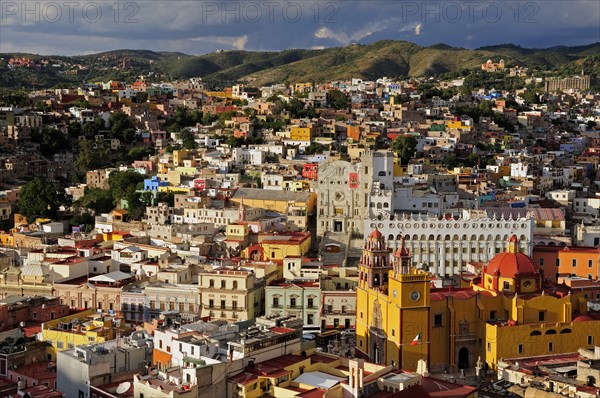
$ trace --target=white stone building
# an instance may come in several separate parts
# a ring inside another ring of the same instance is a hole
[[[264,163],[266,155],[266,153],[258,149],[238,148],[233,148],[232,152],[231,152],[234,163],[238,165],[260,165]]]
[[[466,264],[470,262],[487,262],[497,254],[503,252],[508,237],[514,234],[518,236],[523,252],[531,255],[533,238],[534,220],[532,216],[510,219],[488,217],[484,211],[464,211],[461,217],[445,218],[423,215],[409,215],[405,214],[393,215],[384,211],[364,221],[364,230],[371,230],[377,228],[385,236],[389,246],[395,248],[400,246],[403,237],[405,241],[405,246],[410,250],[414,263],[424,268],[428,268],[432,273],[445,277],[450,277],[465,269]]]

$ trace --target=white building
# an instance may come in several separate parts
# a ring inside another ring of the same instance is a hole
[[[278,173],[267,172],[263,172],[261,176],[261,183],[263,189],[272,190],[283,190],[283,183],[284,179],[282,174]]]
[[[70,113],[74,118],[78,119],[79,122],[83,124],[83,123],[94,122],[95,117],[94,112],[90,109],[81,108],[77,107],[72,107],[68,109]]]
[[[257,149],[239,148],[233,148],[232,152],[231,152],[234,163],[240,165],[260,165],[264,163],[266,155],[263,151]]]
[[[588,198],[574,198],[572,201],[572,209],[574,213],[583,214],[598,217],[600,214],[600,197],[590,197]]]
[[[576,193],[574,190],[555,190],[547,192],[545,196],[547,199],[555,201],[565,206],[568,206],[575,199]]]
[[[513,219],[495,218],[489,218],[483,211],[463,211],[462,217],[446,218],[446,219],[424,215],[410,215],[404,214],[389,216],[380,214],[364,221],[364,230],[371,230],[377,228],[385,236],[389,246],[395,248],[400,246],[403,237],[405,241],[405,245],[411,252],[414,263],[428,269],[433,273],[442,277],[455,275],[465,268],[467,262],[489,262],[495,255],[504,251],[507,239],[513,234],[518,236],[523,252],[531,256],[533,238],[534,222],[534,217]]]

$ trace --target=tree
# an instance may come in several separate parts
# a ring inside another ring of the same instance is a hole
[[[106,150],[103,147],[95,148],[92,142],[86,139],[80,141],[78,154],[74,162],[75,168],[79,173],[85,173],[88,171],[96,169],[105,164],[108,154]]]
[[[328,101],[330,105],[334,108],[339,110],[342,109],[348,109],[350,102],[346,94],[338,90],[330,90],[328,93]]]
[[[304,155],[322,154],[324,150],[326,150],[328,147],[319,143],[314,142],[310,144],[304,149]]]
[[[84,213],[74,215],[71,219],[70,221],[70,225],[73,226],[77,226],[84,225],[85,229],[85,232],[90,232],[94,228],[95,220],[93,215],[89,213],[86,212],[82,212]]]
[[[410,135],[403,135],[396,138],[392,143],[391,148],[398,156],[401,159],[402,163],[407,164],[411,158],[415,155],[415,151],[417,144],[417,140],[414,136]]]
[[[128,209],[130,219],[139,220],[144,216],[146,206],[150,205],[151,203],[149,198],[151,197],[152,193],[148,192],[141,193],[136,191],[130,191],[124,198],[127,203],[127,211]]]
[[[82,127],[80,123],[76,121],[72,121],[68,126],[68,133],[70,137],[75,138],[79,137],[81,135],[82,131]]]
[[[460,166],[461,164],[456,155],[452,153],[453,154],[446,155],[443,159],[441,164],[445,165],[448,170],[452,170],[456,167]]]
[[[53,128],[48,127],[44,127],[39,133],[32,135],[32,141],[40,144],[40,151],[42,155],[47,156],[51,156],[58,152],[63,151],[69,148],[69,142],[65,134],[58,130]]]
[[[83,197],[79,198],[75,203],[76,206],[83,209],[89,209],[93,210],[95,214],[107,213],[115,208],[114,203],[112,195],[110,191],[96,188],[94,188],[86,191]]]
[[[147,102],[148,98],[148,94],[145,92],[138,92],[137,94],[136,92],[135,101],[137,103],[143,103]]]
[[[145,146],[135,146],[128,151],[125,157],[126,162],[131,162],[143,159],[156,153],[155,147]]]
[[[195,135],[189,129],[185,129],[179,132],[179,139],[181,139],[183,148],[186,149],[192,150],[197,148],[198,146],[197,142],[195,140]]]
[[[108,182],[110,191],[114,202],[116,203],[122,199],[127,199],[128,195],[138,190],[143,188],[143,184],[144,176],[134,171],[119,171],[117,172],[113,172],[109,175]]]
[[[133,125],[128,116],[123,112],[116,112],[110,115],[109,120],[112,132],[114,137],[128,143],[132,142],[135,138],[135,132],[133,129]]]
[[[65,206],[69,205],[69,199],[63,189],[53,183],[41,178],[35,178],[22,187],[20,193],[20,197],[18,203],[19,213],[26,217],[27,221],[32,223],[38,218],[43,218],[56,219],[61,206]]]

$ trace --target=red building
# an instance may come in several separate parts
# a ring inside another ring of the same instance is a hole
[[[307,179],[313,180],[317,181],[318,164],[310,163],[303,165],[302,176]]]
[[[12,296],[0,301],[0,332],[16,328],[20,326],[21,322],[28,323],[40,324],[44,322],[65,316],[69,314],[69,306],[59,303],[59,298],[48,298],[39,296],[29,297],[18,297]]]

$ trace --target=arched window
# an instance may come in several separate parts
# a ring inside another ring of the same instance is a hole
[[[388,207],[389,209],[389,204],[386,202],[384,202],[383,207],[387,209]]]
[[[545,334],[548,335],[552,335],[557,334],[556,330],[550,329],[546,331]]]
[[[388,241],[394,240],[394,238],[393,234],[390,234],[388,237]]]
[[[539,331],[532,331],[530,334],[530,336],[540,336],[542,333]]]
[[[572,330],[568,328],[566,329],[561,330],[560,334],[567,334],[572,333]]]

